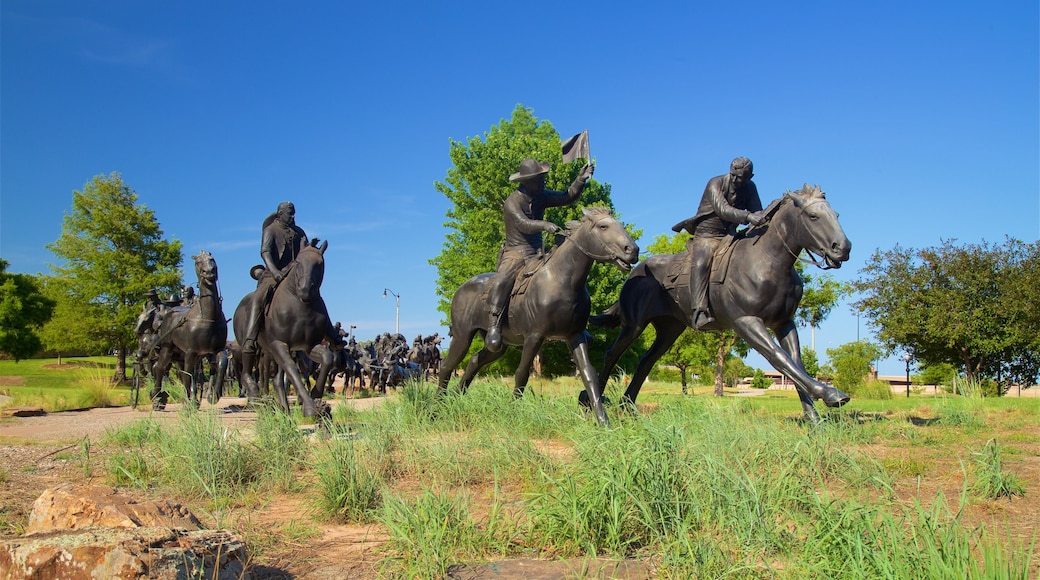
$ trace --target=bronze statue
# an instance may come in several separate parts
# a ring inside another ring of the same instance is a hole
[[[504,343],[523,346],[523,353],[515,374],[514,395],[522,396],[529,377],[533,360],[546,339],[566,340],[599,422],[604,425],[610,424],[601,402],[596,371],[589,358],[587,324],[592,304],[585,283],[595,261],[611,263],[626,271],[638,260],[638,247],[622,225],[604,207],[585,208],[581,221],[567,223],[566,237],[543,260],[533,267],[531,276],[523,278],[510,302],[509,311],[504,320],[502,336]],[[493,316],[491,307],[481,298],[498,275],[488,273],[475,276],[460,286],[453,296],[450,322],[452,341],[439,372],[439,392],[445,391],[455,368],[467,353],[475,335],[491,327]],[[485,346],[470,359],[459,385],[464,392],[479,370],[505,354],[505,348],[492,351],[486,339]]]
[[[227,322],[222,311],[221,300],[217,287],[218,271],[216,262],[211,254],[203,250],[193,257],[200,293],[191,306],[181,305],[171,307],[164,316],[158,331],[154,348],[159,349],[152,367],[153,386],[152,398],[157,408],[165,406],[165,394],[162,389],[164,378],[175,357],[182,358],[188,378],[184,380],[188,403],[197,404],[201,395],[204,379],[201,362],[203,357],[220,354],[225,349],[227,338]]]
[[[164,306],[155,289],[150,289],[145,294],[146,300],[135,325],[135,333],[138,338],[137,360],[143,360],[149,357],[154,345],[155,331],[160,327]]]
[[[686,242],[690,265],[689,282],[690,301],[693,306],[690,323],[693,328],[699,329],[714,321],[708,299],[708,274],[714,254],[723,243],[732,239],[738,225],[750,224],[756,227],[763,222],[762,206],[756,186],[751,179],[753,175],[753,163],[745,157],[737,157],[731,163],[729,173],[711,178],[708,182],[702,195],[696,215],[673,226],[673,232],[688,230],[694,237]]]
[[[594,166],[587,163],[565,193],[545,189],[545,177],[549,169],[549,163],[541,163],[532,158],[525,158],[520,164],[519,171],[511,175],[509,180],[518,184],[517,188],[504,202],[505,241],[500,251],[495,275],[488,285],[488,299],[491,316],[485,343],[489,350],[496,352],[501,349],[501,335],[502,317],[507,307],[511,290],[517,276],[524,268],[527,261],[542,254],[542,232],[555,233],[560,230],[557,224],[544,220],[545,208],[569,205],[577,200],[594,171]]]
[[[277,278],[285,281],[274,286],[272,292],[262,284],[253,292],[243,298],[235,312],[233,321],[236,337],[245,337],[249,328],[258,328],[255,340],[261,351],[271,356],[292,382],[305,417],[324,415],[328,408],[317,404],[292,357],[294,352],[301,351],[314,357],[315,347],[325,340],[333,350],[340,350],[344,345],[328,314],[327,308],[320,294],[320,288],[324,275],[324,253],[327,247],[327,241],[316,247],[307,244],[307,238],[302,236],[303,246],[294,256],[291,264],[278,270],[273,262],[267,273],[278,272]],[[255,353],[242,350],[243,377],[248,397],[253,402],[259,395],[259,390],[254,377],[250,373],[256,359]],[[263,302],[264,296],[270,293],[269,307],[263,321],[258,327],[254,327],[256,312],[255,305]],[[285,411],[289,410],[287,396],[283,385],[275,380],[277,404]],[[327,366],[328,361],[320,359],[315,361]],[[287,242],[292,243],[295,238],[288,238]]]
[[[297,257],[307,244],[307,237],[303,230],[295,224],[295,206],[290,202],[281,202],[274,213],[270,214],[263,222],[260,254],[265,266],[262,272],[258,272],[255,265],[250,275],[258,279],[257,292],[253,293],[256,298],[250,306],[250,311],[242,345],[243,352],[256,354],[256,340],[263,312],[271,300],[275,289],[286,276],[289,266]]]
[[[713,268],[708,292],[716,320],[701,326],[703,330],[732,329],[776,368],[795,383],[805,415],[812,423],[820,420],[813,401],[821,398],[828,407],[838,407],[849,401],[848,395],[809,376],[802,365],[799,340],[794,315],[802,296],[802,280],[793,266],[802,250],[821,255],[823,259],[810,262],[822,268],[836,268],[849,259],[851,246],[832,208],[819,188],[806,185],[801,191],[787,193],[763,212],[766,224],[737,237],[727,252],[716,257],[717,267]],[[590,320],[601,326],[621,326],[620,334],[609,348],[599,378],[600,393],[623,352],[628,349],[651,323],[656,329],[656,338],[647,352],[642,355],[624,396],[625,401],[633,406],[641,386],[658,359],[668,351],[693,318],[694,304],[682,299],[674,283],[680,265],[689,258],[684,253],[654,256],[642,262],[631,272],[620,293],[619,300],[604,313]]]

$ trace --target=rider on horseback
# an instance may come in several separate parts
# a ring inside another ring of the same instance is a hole
[[[694,328],[700,328],[714,321],[710,311],[707,298],[708,294],[709,270],[713,256],[722,242],[731,239],[736,233],[736,225],[747,224],[757,226],[764,222],[761,201],[755,184],[751,179],[753,172],[752,162],[744,157],[737,157],[731,163],[729,173],[711,178],[705,188],[696,215],[673,226],[673,231],[678,232],[685,229],[694,236],[686,242],[690,260],[689,288],[691,293],[692,312],[689,323]]]
[[[245,340],[242,346],[243,352],[256,353],[256,340],[259,330],[263,313],[270,301],[275,289],[284,278],[290,265],[306,245],[307,237],[303,230],[295,224],[295,206],[290,202],[282,202],[274,213],[270,214],[263,222],[261,249],[261,256],[266,268],[259,277],[256,296],[263,298],[252,301]]]
[[[138,337],[139,342],[137,355],[137,359],[144,359],[149,355],[154,345],[158,329],[162,321],[164,306],[155,289],[150,289],[145,294],[147,299],[135,325],[135,333]]]
[[[504,202],[505,240],[500,250],[496,273],[489,284],[488,299],[490,310],[490,325],[486,336],[485,347],[494,353],[501,349],[501,318],[506,308],[517,276],[523,269],[528,260],[542,253],[542,232],[557,233],[560,227],[543,219],[546,208],[569,205],[576,201],[594,172],[594,167],[587,163],[565,193],[545,189],[545,177],[550,167],[549,163],[542,163],[532,158],[525,158],[520,164],[519,171],[511,175],[509,180],[520,185]]]

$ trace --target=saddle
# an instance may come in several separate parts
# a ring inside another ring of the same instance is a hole
[[[664,287],[674,301],[681,305],[689,305],[692,301],[689,285],[691,263],[687,250],[674,256],[676,256],[664,278]],[[724,283],[729,269],[736,240],[744,236],[733,236],[726,242],[719,245],[712,257],[709,274],[709,284],[719,285]]]

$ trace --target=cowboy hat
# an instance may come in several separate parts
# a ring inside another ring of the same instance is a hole
[[[250,270],[250,277],[254,279],[259,281],[261,277],[266,270],[266,268],[262,265],[254,265]]]
[[[550,166],[549,162],[541,163],[532,158],[525,158],[520,164],[520,171],[511,175],[509,180],[513,182],[523,181],[535,177],[546,174],[549,170]]]

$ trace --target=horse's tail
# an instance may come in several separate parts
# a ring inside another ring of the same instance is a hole
[[[596,326],[608,328],[617,328],[620,324],[619,307],[619,303],[615,302],[602,313],[589,318],[590,323]]]

